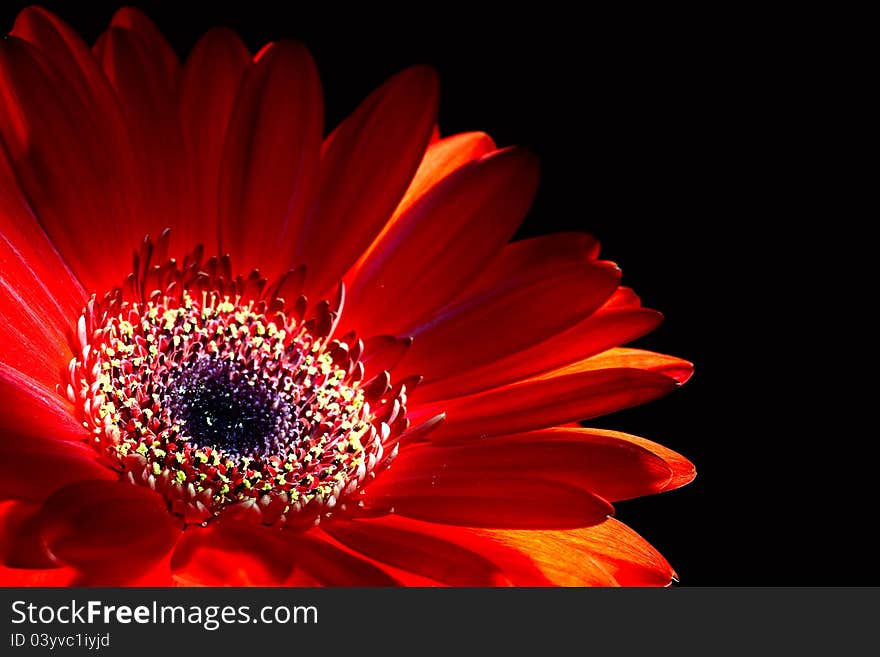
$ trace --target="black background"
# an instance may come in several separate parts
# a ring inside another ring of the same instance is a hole
[[[834,91],[825,87],[822,33],[803,36],[794,17],[635,9],[587,9],[578,15],[540,5],[493,12],[445,4],[351,11],[336,4],[326,9],[247,2],[228,8],[182,3],[140,2],[182,56],[208,27],[221,24],[235,29],[254,51],[269,39],[299,38],[309,46],[322,73],[329,126],[334,125],[391,73],[415,63],[432,64],[440,73],[443,95],[439,125],[443,133],[484,129],[501,145],[524,144],[542,157],[542,185],[520,236],[574,229],[590,231],[603,242],[603,257],[616,261],[645,304],[665,312],[666,323],[637,345],[693,360],[697,373],[685,387],[665,399],[593,423],[642,435],[681,451],[698,466],[698,480],[680,491],[618,504],[618,517],[638,530],[667,556],[685,585],[856,585],[880,583],[870,530],[876,517],[871,465],[875,457],[873,425],[857,426],[850,418],[857,399],[838,364],[859,360],[859,330],[845,331],[846,342],[829,331],[851,321],[845,283],[833,277],[851,266],[832,246],[844,216],[826,213],[829,191],[806,177],[823,139],[820,107]],[[109,3],[46,2],[91,42],[109,21],[115,6]],[[2,27],[9,30],[19,5],[3,4]]]

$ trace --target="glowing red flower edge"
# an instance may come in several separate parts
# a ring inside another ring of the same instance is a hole
[[[674,573],[661,554],[613,517],[611,503],[680,487],[695,477],[691,462],[654,442],[613,431],[582,428],[578,422],[657,398],[688,380],[691,364],[670,356],[619,347],[657,327],[661,314],[643,307],[589,235],[566,233],[508,243],[531,204],[539,175],[534,157],[519,148],[498,148],[485,133],[439,137],[437,130],[437,76],[427,68],[409,68],[386,82],[325,138],[320,80],[308,50],[293,42],[272,43],[253,57],[232,31],[213,29],[199,41],[183,65],[152,23],[136,9],[121,9],[92,49],[56,16],[40,8],[24,9],[0,49],[0,342],[0,384],[4,398],[0,447],[0,583],[8,585],[667,585]]]

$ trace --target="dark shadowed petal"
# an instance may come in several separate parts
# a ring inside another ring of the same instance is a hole
[[[155,238],[168,226],[172,229],[170,247],[172,255],[180,257],[198,243],[203,226],[193,220],[195,175],[189,161],[178,109],[178,87],[180,83],[181,68],[176,56],[162,37],[141,13],[126,14],[129,18],[140,16],[137,20],[114,20],[109,29],[97,40],[93,50],[114,90],[127,124],[133,149],[137,156],[139,179],[144,193],[141,235],[148,233]],[[133,29],[129,26],[133,21],[139,29]]]
[[[293,263],[307,265],[307,297],[314,298],[325,293],[336,284],[380,232],[403,196],[424,154],[436,118],[439,95],[436,74],[429,68],[415,67],[399,73],[370,95],[325,141],[320,168],[320,189],[317,204],[306,223],[294,252]]]
[[[582,527],[600,523],[614,511],[609,503],[586,490],[545,477],[532,477],[533,473],[503,472],[457,472],[450,469],[425,477],[418,473],[391,474],[380,478],[366,488],[365,501],[368,507],[393,510],[397,514],[425,521],[463,526],[516,528],[529,529]]]
[[[278,42],[266,49],[244,78],[230,120],[220,176],[221,246],[245,272],[258,267],[263,274],[271,277],[281,274],[293,264],[291,256],[316,193],[323,126],[323,104],[320,80],[312,57],[303,45],[295,42]]]
[[[87,103],[44,54],[32,45],[16,37],[8,37],[0,42],[0,138],[29,206],[73,271],[87,289],[106,289],[120,280],[130,268],[129,258],[107,258],[107,248],[136,243],[135,233],[144,231],[136,220],[135,207],[138,196],[129,178],[132,173],[130,146],[120,143],[112,122],[93,112],[91,102]]]
[[[180,114],[185,142],[194,177],[194,206],[202,228],[200,240],[209,254],[218,253],[220,175],[222,154],[227,135],[229,121],[242,77],[251,63],[251,54],[235,33],[224,28],[215,28],[206,33],[195,45],[183,69],[180,91]]]
[[[11,432],[5,434],[0,441],[0,499],[42,501],[58,489],[73,483],[86,480],[115,480],[119,477],[107,467],[97,462],[95,450],[81,444],[27,435],[23,432]]]
[[[538,172],[536,159],[530,153],[516,149],[506,149],[483,157],[460,168],[427,192],[396,221],[373,248],[351,283],[349,311],[357,320],[358,329],[368,336],[374,332],[399,334],[408,330],[458,294],[513,235],[529,208],[537,185]]]
[[[57,562],[73,566],[87,574],[90,583],[109,585],[120,584],[136,579],[159,562],[168,558],[171,550],[180,535],[180,526],[168,512],[163,497],[148,488],[124,482],[97,481],[76,483],[58,490],[45,502],[41,511],[41,532],[44,543]]]
[[[464,299],[440,312],[427,323],[413,331],[414,342],[397,375],[421,374],[426,384],[451,376],[467,379],[467,371],[518,353],[571,327],[590,315],[612,294],[619,282],[619,270],[610,263],[591,261],[576,263],[560,261],[525,268],[517,275],[512,275],[505,284],[489,288]]]
[[[602,308],[566,331],[553,335],[544,341],[474,369],[466,368],[458,377],[454,374],[420,385],[418,399],[422,402],[466,395],[504,385],[549,371],[592,356],[608,349],[635,339],[653,330],[662,321],[662,315],[654,310],[637,307],[623,307],[607,303]]]

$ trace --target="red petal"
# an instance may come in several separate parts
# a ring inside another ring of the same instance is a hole
[[[407,521],[397,516],[390,515],[384,517],[352,521],[338,521],[327,523],[324,529],[329,534],[352,549],[388,565],[452,586],[492,586],[507,583],[500,569],[487,558],[444,538],[413,530],[407,526]]]
[[[0,395],[4,399],[5,407],[0,417],[0,428],[8,434],[25,436],[46,437],[60,440],[81,441],[88,435],[81,424],[76,421],[72,405],[57,394],[40,383],[0,363]]]
[[[427,150],[421,163],[403,198],[398,205],[392,217],[372,244],[352,268],[346,280],[353,280],[374,251],[383,241],[384,237],[406,211],[442,180],[452,173],[468,163],[479,159],[495,149],[495,144],[489,136],[478,132],[458,134],[432,143]]]
[[[203,228],[193,219],[195,175],[187,157],[177,100],[180,66],[174,55],[169,59],[167,43],[157,34],[147,29],[136,31],[126,27],[112,26],[95,45],[95,54],[114,89],[127,124],[132,145],[136,154],[141,184],[144,191],[143,212],[140,222],[141,237],[147,232],[155,238],[167,227],[171,228],[170,253],[179,256],[189,251],[199,242]]]
[[[495,142],[483,132],[469,132],[450,136],[430,144],[403,198],[394,213],[395,219],[405,213],[408,209],[442,180],[455,171],[470,162],[477,160],[495,150]]]
[[[244,79],[230,122],[220,178],[221,208],[221,247],[243,271],[259,267],[264,276],[272,277],[288,270],[295,242],[301,237],[302,227],[315,195],[323,129],[323,105],[320,81],[313,59],[304,46],[293,42],[279,42],[266,50]]]
[[[537,378],[479,394],[451,400],[435,407],[419,407],[413,418],[414,421],[437,413],[439,409],[447,411],[447,420],[431,434],[430,440],[440,442],[514,433],[549,427],[602,415],[647,402],[665,394],[678,387],[678,383],[666,375],[650,371],[626,368],[571,373],[547,379]]]
[[[504,385],[552,370],[591,356],[649,333],[662,321],[662,315],[655,310],[617,305],[616,295],[600,309],[568,330],[552,336],[545,341],[474,369],[467,369],[465,376],[456,376],[454,372],[445,378],[425,383],[419,390],[418,399],[422,402],[466,395]]]
[[[592,527],[562,531],[541,531],[481,530],[476,533],[482,537],[490,538],[502,545],[516,550],[530,557],[535,566],[554,584],[562,586],[665,586],[671,583],[674,573],[662,555],[631,529],[610,517],[605,522]]]
[[[129,266],[126,259],[106,258],[107,245],[131,244],[133,230],[131,199],[135,194],[128,176],[131,171],[126,162],[131,156],[124,144],[120,143],[107,113],[97,115],[56,68],[31,45],[15,37],[8,37],[0,42],[0,137],[25,196],[55,245],[88,289],[105,289],[119,282]]]
[[[280,536],[278,530],[253,524],[219,519],[205,528],[191,526],[186,529],[173,554],[170,566],[177,584],[207,586],[277,586],[289,576],[292,566],[292,555],[288,545]]]
[[[599,243],[589,234],[573,232],[564,232],[526,239],[507,244],[490,263],[461,293],[462,297],[471,296],[484,291],[507,286],[511,280],[522,276],[523,271],[531,269],[537,271],[567,263],[575,263],[580,264],[598,259]]]
[[[306,581],[325,586],[394,586],[398,584],[396,580],[380,568],[356,553],[339,545],[329,536],[318,530],[311,532],[292,536],[288,542],[296,560],[296,571],[288,584],[295,585],[300,582],[302,574],[306,575]]]
[[[157,562],[166,558],[180,535],[179,527],[167,510],[163,497],[148,488],[123,482],[101,482],[77,483],[58,490],[45,502],[41,514],[41,532],[46,545],[58,562],[74,566],[86,573],[90,583],[108,585],[124,583],[136,579]]]
[[[201,241],[209,254],[218,253],[219,213],[218,203],[221,160],[229,122],[240,83],[251,61],[250,53],[235,33],[224,28],[216,28],[207,32],[195,45],[184,67],[181,84],[180,112],[184,135],[195,178],[196,211],[202,222]]]
[[[45,236],[14,182],[5,159],[0,154],[0,341],[4,346],[0,362],[37,381],[48,390],[54,390],[72,355],[67,336],[85,300],[85,293]]]
[[[95,460],[96,453],[90,448],[79,444],[26,435],[16,432],[4,435],[0,442],[0,499],[41,501],[60,488],[85,480],[117,480],[118,475]]]
[[[588,526],[601,522],[614,511],[610,504],[587,491],[541,477],[534,477],[513,472],[495,473],[458,473],[451,470],[439,472],[431,477],[407,473],[382,477],[366,488],[365,502],[368,508],[391,509],[397,514],[425,521],[472,527],[539,528],[566,528]]]
[[[364,379],[368,380],[380,372],[393,370],[405,355],[412,344],[412,340],[408,338],[398,338],[383,335],[369,338],[364,342],[363,356],[359,359],[364,365]]]
[[[39,505],[14,501],[0,502],[0,565],[15,568],[34,569],[39,570],[55,568],[56,566],[42,544],[37,515]]]
[[[121,7],[114,15],[110,22],[111,27],[118,27],[127,29],[136,34],[144,45],[151,58],[155,63],[156,70],[168,82],[169,86],[173,86],[180,69],[179,61],[172,47],[149,17],[141,11],[132,7]]]
[[[11,568],[0,565],[0,586],[5,587],[68,587],[76,585],[78,574],[75,569],[67,567],[44,569],[29,569]]]
[[[402,215],[375,246],[351,283],[351,302],[346,311],[357,323],[357,331],[367,335],[374,333],[399,333],[410,328],[424,317],[432,317],[434,312],[457,295],[513,235],[529,208],[537,185],[538,171],[536,158],[524,151],[509,148],[484,157],[457,170],[425,194]]]
[[[325,142],[320,169],[320,190],[317,206],[310,216],[296,245],[293,262],[307,265],[307,297],[314,299],[335,285],[375,238],[389,218],[405,192],[425,152],[436,117],[438,102],[438,86],[435,73],[431,69],[415,67],[395,76],[367,98],[354,113],[341,124]]]
[[[89,47],[73,29],[58,17],[41,7],[26,7],[17,17],[11,34],[31,43],[56,67],[63,77],[77,93],[92,113],[98,116],[105,130],[113,131],[121,144],[126,142],[121,138],[126,131],[122,117],[116,105],[111,86],[98,65]]]
[[[672,472],[671,479],[663,486],[662,491],[672,490],[690,483],[696,476],[696,470],[694,464],[681,455],[655,442],[633,435],[615,431],[590,428],[583,430],[593,435],[605,437],[609,439],[627,442],[649,451],[663,460]]]
[[[614,348],[589,358],[543,374],[539,378],[544,379],[579,372],[602,370],[616,368],[633,368],[661,373],[677,381],[679,385],[684,385],[693,373],[693,364],[675,357],[643,350],[626,348]]]
[[[619,270],[610,263],[598,262],[568,263],[560,261],[537,267],[527,267],[517,276],[512,277],[505,286],[491,288],[464,299],[441,312],[427,324],[414,332],[414,342],[397,376],[416,374],[424,375],[426,384],[448,376],[459,376],[467,381],[469,370],[518,353],[573,326],[596,310],[612,293],[618,284]]]
[[[555,429],[510,436],[499,436],[459,446],[444,446],[420,445],[403,450],[386,476],[389,480],[419,478],[428,481],[447,472],[470,476],[477,480],[486,475],[530,479],[545,479],[565,483],[590,492],[606,500],[618,501],[657,493],[665,489],[671,478],[672,471],[662,458],[645,448],[615,437],[592,432],[586,429]]]

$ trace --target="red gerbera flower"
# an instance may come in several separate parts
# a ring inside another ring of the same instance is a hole
[[[617,266],[598,259],[598,244],[586,234],[551,235],[508,244],[531,203],[538,179],[535,159],[519,148],[499,148],[483,133],[436,137],[437,80],[429,68],[406,69],[378,89],[325,138],[319,77],[307,49],[294,42],[273,43],[253,57],[233,33],[218,28],[203,36],[183,66],[148,18],[133,9],[121,9],[91,50],[62,20],[33,7],[20,13],[10,37],[0,42],[0,381],[4,402],[0,443],[0,581],[6,584],[237,584],[666,585],[674,574],[662,556],[625,525],[610,518],[613,502],[676,488],[695,476],[688,460],[648,440],[611,431],[581,428],[577,422],[656,398],[686,381],[692,369],[684,360],[619,346],[652,330],[661,318],[620,285]]]

